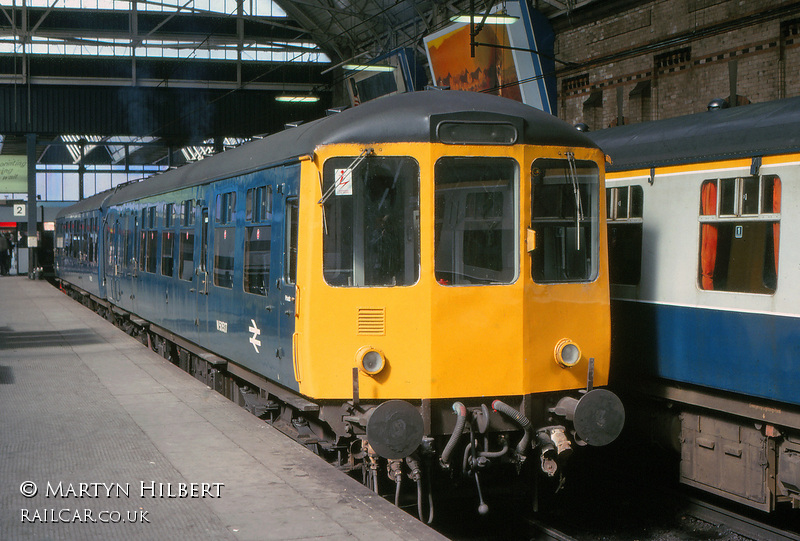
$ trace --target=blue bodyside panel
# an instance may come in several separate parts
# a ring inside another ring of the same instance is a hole
[[[612,366],[616,364],[614,375],[626,377],[656,377],[800,405],[800,396],[796,391],[800,384],[800,319],[794,317],[653,304],[616,300],[612,304],[612,326],[613,330]]]

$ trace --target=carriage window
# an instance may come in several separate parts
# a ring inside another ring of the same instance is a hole
[[[194,272],[194,263],[193,259],[194,255],[194,233],[190,230],[184,230],[180,232],[179,253],[179,269],[178,271],[180,279],[188,281],[192,280]]]
[[[142,219],[142,227],[139,250],[139,270],[155,274],[158,262],[157,257],[158,234],[154,229],[156,225],[156,219],[155,206],[143,208],[141,213]]]
[[[235,242],[235,228],[231,227],[216,227],[214,235],[214,284],[217,286],[230,289],[233,284],[234,258]]]
[[[157,254],[158,234],[156,230],[146,232],[147,238],[147,252],[146,271],[150,273],[155,273],[157,266]]]
[[[532,199],[532,226],[535,236],[535,247],[532,251],[532,277],[536,282],[545,283],[591,281],[597,277],[598,267],[599,223],[599,173],[595,162],[576,160],[570,155],[565,159],[539,159],[534,162],[532,169],[533,194]]]
[[[71,241],[70,244],[70,251],[72,259],[78,259],[79,249],[80,246],[77,227],[77,222],[73,220],[70,224],[70,237]]]
[[[185,227],[189,226],[193,226],[195,222],[194,217],[194,200],[184,200],[180,207],[180,224]]]
[[[89,218],[88,247],[88,260],[91,264],[95,262],[95,250],[97,238],[96,231],[96,223],[97,223],[95,218]]]
[[[244,291],[260,295],[267,295],[269,288],[269,279],[271,244],[271,226],[267,225],[253,227],[246,227],[244,267]]]
[[[165,205],[164,214],[164,228],[168,228],[173,226],[173,220],[174,206],[171,202]]]
[[[698,280],[701,289],[708,290],[766,294],[772,294],[776,291],[779,248],[781,183],[777,175],[705,180],[701,187],[700,216],[700,250],[698,270]]]
[[[216,195],[216,206],[215,221],[220,224],[226,224],[233,221],[236,197],[236,192],[229,192]]]
[[[641,277],[643,190],[641,186],[624,186],[607,189],[609,261],[609,271],[611,284],[638,285]]]
[[[162,234],[162,245],[161,268],[162,275],[169,276],[173,276],[174,246],[174,241],[175,233],[171,231],[164,231]]]
[[[272,186],[261,186],[263,187],[253,188],[248,190],[246,196],[246,220],[258,222],[267,220],[271,218],[272,210]]]
[[[323,246],[323,271],[326,282],[332,286],[349,287],[380,286],[408,286],[418,282],[420,241],[419,224],[419,166],[414,159],[407,157],[388,157],[366,156],[365,152],[361,157],[346,157],[329,159],[324,165],[323,186],[324,223]]]
[[[88,261],[88,256],[90,252],[90,244],[89,240],[90,236],[89,226],[89,222],[85,217],[81,223],[82,240],[81,245],[81,254],[80,258],[84,261]]]
[[[258,226],[248,226],[245,230],[246,234],[244,252],[244,278],[243,285],[246,292],[261,295],[267,295],[269,288],[269,280],[271,245],[271,225],[266,224]],[[245,218],[248,222],[269,222],[272,217],[272,186],[261,186],[247,190]]]
[[[124,262],[126,269],[131,270],[136,268],[135,259],[136,255],[135,250],[135,229],[136,225],[135,223],[136,219],[133,214],[129,214],[125,222],[125,234],[123,252],[124,250]]]
[[[504,158],[448,157],[439,159],[435,165],[435,275],[437,282],[443,285],[506,284],[516,281],[518,265],[518,208],[517,199],[518,169],[516,160]]]
[[[147,231],[142,231],[141,234],[139,249],[139,270],[144,271],[146,267],[147,253]]]

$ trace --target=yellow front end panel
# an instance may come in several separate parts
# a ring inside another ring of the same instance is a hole
[[[420,167],[420,279],[413,285],[394,287],[333,287],[325,282],[322,272],[322,242],[321,169],[328,156],[359,156],[364,147],[355,145],[320,148],[312,161],[303,161],[298,256],[296,339],[296,371],[302,394],[318,399],[348,399],[353,393],[353,368],[357,366],[357,353],[367,346],[385,353],[386,367],[375,376],[359,371],[359,390],[361,399],[495,397],[585,387],[589,357],[595,358],[595,385],[607,384],[610,341],[607,276],[604,187],[600,191],[600,261],[597,280],[587,284],[535,284],[531,276],[527,229],[530,219],[530,165],[536,156],[560,156],[557,148],[483,147],[479,155],[513,157],[519,162],[519,243],[518,274],[510,285],[450,286],[438,283],[434,276],[434,212],[433,165],[439,157],[466,152],[451,145],[395,144],[373,149],[376,155],[413,157]],[[570,339],[580,346],[582,356],[575,366],[564,368],[555,361],[554,350],[561,339]],[[601,152],[577,149],[576,158],[603,163]]]

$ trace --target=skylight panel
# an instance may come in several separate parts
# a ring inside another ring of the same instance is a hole
[[[237,0],[193,0],[187,4],[186,0],[140,0],[137,5],[137,9],[141,11],[174,12],[207,12],[231,14],[235,14],[237,9]],[[128,0],[56,0],[27,0],[28,7],[38,8],[71,9],[127,11],[132,9],[132,2]],[[246,15],[261,17],[276,17],[285,18],[286,14],[273,0],[244,0],[244,11]],[[0,0],[0,6],[10,7],[15,5],[14,0]],[[21,3],[17,0],[16,5]]]

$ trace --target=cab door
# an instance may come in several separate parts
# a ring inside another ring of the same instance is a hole
[[[280,364],[286,370],[293,372],[293,335],[295,331],[296,303],[296,298],[298,291],[296,284],[297,265],[298,217],[298,201],[296,193],[284,193],[282,199],[283,205],[283,228],[282,272],[277,281],[279,299],[278,324],[278,343],[275,355],[281,360]]]

